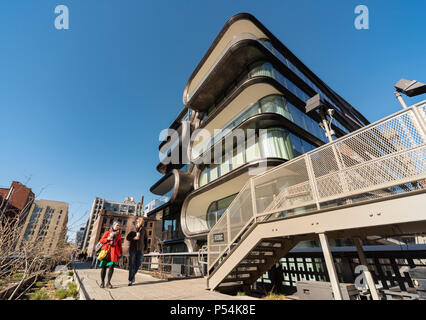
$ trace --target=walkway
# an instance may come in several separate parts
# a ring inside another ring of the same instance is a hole
[[[112,279],[113,289],[99,288],[100,278],[100,269],[90,269],[90,264],[78,262],[74,264],[75,272],[80,280],[83,288],[86,292],[89,300],[251,300],[256,298],[244,296],[231,296],[206,290],[206,281],[204,278],[177,280],[168,281],[155,278],[149,275],[145,274],[139,272],[136,276],[136,283],[130,287],[128,285],[128,271],[121,269],[115,269],[114,274]]]

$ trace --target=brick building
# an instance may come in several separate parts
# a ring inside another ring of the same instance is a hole
[[[0,215],[5,215],[11,217],[13,217],[19,214],[21,221],[25,220],[32,205],[35,198],[35,196],[31,189],[27,187],[19,182],[13,181],[9,188],[0,188]]]

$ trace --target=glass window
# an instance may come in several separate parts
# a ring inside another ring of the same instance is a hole
[[[246,156],[246,162],[249,162],[260,158],[260,152],[259,148],[258,139],[256,135],[255,139],[249,139],[249,141],[247,141]]]
[[[314,149],[315,147],[307,142],[305,140],[301,139],[303,147],[305,153],[310,151]]]
[[[209,172],[209,180],[211,181],[217,179],[219,175],[219,171],[218,173],[219,168],[218,165],[215,164],[211,166]]]
[[[263,157],[275,157],[284,159],[288,160],[293,158],[292,146],[290,140],[289,134],[287,130],[280,128],[274,129],[269,129],[266,135],[261,137],[262,139],[261,143],[264,154]]]
[[[275,95],[271,95],[261,100],[261,109],[263,113],[270,112],[276,112]]]
[[[295,156],[299,156],[299,155],[303,154],[303,148],[302,143],[300,138],[291,133],[290,134],[290,138],[292,145],[293,151]]]
[[[208,225],[208,228],[211,229],[217,222],[237,195],[236,193],[225,198],[212,202],[209,206],[207,210],[206,216],[206,220]]]
[[[220,165],[220,172],[221,176],[222,176],[231,171],[231,159],[226,159],[226,157],[222,157],[224,158],[221,164]]]
[[[245,163],[244,160],[244,148],[239,148],[242,150],[238,150],[238,148],[235,148],[233,151],[232,164],[232,169],[235,169],[239,167]]]
[[[200,186],[204,185],[208,183],[208,172],[209,168],[207,166],[201,173],[199,181]]]

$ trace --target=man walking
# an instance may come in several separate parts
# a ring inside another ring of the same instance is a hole
[[[136,227],[132,228],[132,229],[129,233],[126,238],[130,242],[129,249],[129,284],[127,285],[131,286],[135,281],[135,276],[143,260],[144,252],[147,247],[147,234],[146,230],[144,226],[144,217],[139,217],[136,222]]]

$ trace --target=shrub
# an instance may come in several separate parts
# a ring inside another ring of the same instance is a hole
[[[284,295],[280,294],[268,293],[270,294],[262,298],[265,300],[287,300]]]
[[[237,292],[237,296],[244,296],[247,295],[243,292]]]
[[[24,274],[25,273],[16,273],[12,275],[12,278],[15,280],[21,280],[23,278]]]
[[[71,296],[75,298],[77,298],[79,293],[77,287],[78,286],[74,283],[70,283],[68,287],[69,296]]]
[[[68,275],[71,276],[73,276],[73,271],[68,271]]]
[[[45,284],[41,281],[37,281],[35,284],[36,287],[43,287],[44,285]]]
[[[55,298],[60,299],[64,299],[68,297],[69,295],[69,291],[65,289],[58,289],[57,291],[56,289],[55,295],[54,293]]]
[[[50,299],[49,296],[46,291],[40,289],[36,291],[29,296],[30,300],[48,300]]]

